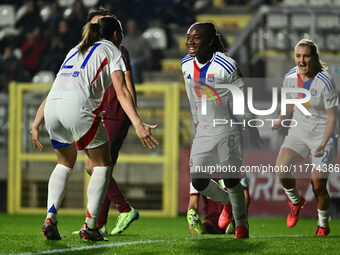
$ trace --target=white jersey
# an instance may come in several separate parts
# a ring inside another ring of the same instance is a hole
[[[81,105],[91,111],[98,109],[100,105],[105,92],[109,87],[112,84],[111,75],[114,71],[121,70],[125,72],[126,70],[122,55],[118,48],[111,42],[105,39],[95,43],[85,54],[80,54],[76,47],[70,50],[65,59],[49,93],[47,100],[66,99],[78,100]]]
[[[312,127],[318,126],[322,127],[326,125],[327,119],[326,109],[338,106],[338,98],[334,82],[330,74],[326,71],[322,71],[318,73],[315,77],[305,82],[301,79],[298,73],[298,68],[294,66],[285,76],[283,83],[283,87],[292,88],[304,88],[310,91],[311,97],[310,101],[304,104],[305,108],[312,114],[308,116],[303,114],[299,109],[294,106],[294,110],[293,119],[297,121],[298,124],[297,127],[302,126],[309,126],[312,130]],[[287,95],[287,98],[293,99],[302,97],[301,93],[291,93]],[[338,132],[338,126],[337,124],[334,133],[337,134]]]
[[[235,61],[222,52],[216,52],[213,56],[211,60],[200,68],[197,59],[188,55],[182,59],[181,65],[187,92],[194,121],[197,128],[197,133],[214,134],[227,131],[236,131],[239,129],[237,125],[230,126],[229,121],[240,122],[240,116],[234,116],[232,112],[233,106],[233,99],[230,91],[225,88],[216,88],[216,85],[221,84],[231,84],[243,90],[244,84],[240,71]],[[227,125],[220,125],[213,127],[213,123],[214,119],[222,119],[229,122]],[[206,114],[202,108],[202,95],[206,94]]]

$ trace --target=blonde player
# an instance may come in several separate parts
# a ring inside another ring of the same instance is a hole
[[[337,114],[338,98],[333,79],[319,59],[319,53],[315,43],[304,38],[295,45],[294,56],[296,66],[287,73],[282,86],[289,88],[304,88],[310,91],[311,97],[310,101],[304,104],[305,108],[312,114],[310,116],[304,115],[299,109],[292,107],[295,105],[287,105],[286,110],[286,115],[280,115],[279,120],[274,123],[274,129],[280,129],[282,120],[284,120],[292,113],[297,125],[290,129],[281,147],[276,163],[277,166],[289,166],[294,165],[300,162],[310,154],[311,156],[311,163],[315,166],[312,170],[311,181],[318,208],[318,224],[314,235],[321,236],[328,235],[330,231],[329,226],[329,212],[330,198],[326,187],[328,175],[328,170],[333,167],[336,159],[336,151],[338,131],[337,120]],[[296,187],[296,182],[291,173],[279,173],[280,180],[289,199],[290,212],[287,218],[287,227],[294,227],[298,221],[300,209],[304,207],[305,201],[304,197],[300,195]],[[290,98],[299,98],[304,96],[300,93],[290,94]]]

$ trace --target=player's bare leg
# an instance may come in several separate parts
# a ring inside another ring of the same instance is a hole
[[[312,173],[312,179],[311,181],[313,189],[314,194],[317,202],[318,220],[318,225],[316,230],[315,231],[315,235],[322,236],[328,235],[330,231],[329,226],[329,215],[330,199],[329,194],[327,190],[327,176],[323,176],[325,175],[315,170]]]
[[[296,225],[298,221],[300,209],[305,205],[305,201],[304,197],[300,195],[296,187],[296,182],[294,176],[289,172],[285,172],[283,168],[288,166],[288,168],[292,165],[294,165],[303,160],[302,156],[296,152],[288,148],[283,148],[281,149],[276,162],[276,166],[278,166],[282,168],[278,175],[279,175],[280,181],[283,187],[285,192],[289,199],[290,212],[287,217],[287,226],[292,227]]]
[[[89,183],[87,192],[88,198],[87,213],[85,223],[83,227],[80,232],[81,239],[82,238],[94,241],[98,241],[105,240],[97,227],[97,218],[99,214],[102,204],[102,202],[106,194],[108,183],[109,177],[112,173],[112,169],[111,158],[109,152],[109,145],[107,141],[106,143],[98,147],[91,149],[85,150],[86,154],[92,162],[93,166],[93,172]]]

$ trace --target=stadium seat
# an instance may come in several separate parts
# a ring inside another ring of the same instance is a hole
[[[319,6],[332,5],[332,0],[309,0],[309,4],[315,6]]]
[[[15,18],[17,22],[22,16],[23,16],[26,11],[27,6],[24,4],[17,9]]]
[[[40,71],[35,75],[34,76],[32,80],[33,83],[52,83],[54,81],[55,77],[54,73],[52,71],[48,71],[42,70],[44,71]]]
[[[69,7],[65,9],[63,15],[64,19],[67,19],[68,17],[72,12],[72,8],[70,7]]]
[[[44,22],[47,21],[48,17],[50,16],[51,10],[50,6],[48,5],[44,6],[42,9],[41,7],[40,14],[41,18]]]
[[[58,3],[60,7],[64,8],[68,7],[72,7],[75,1],[76,0],[58,0]]]
[[[300,6],[305,5],[303,6],[307,5],[307,1],[305,0],[284,0],[282,3],[282,5],[289,6]]]
[[[147,40],[149,44],[152,49],[161,50],[162,50],[166,49],[167,45],[167,39],[165,31],[163,29],[155,27],[151,27],[153,28],[149,28],[143,33],[143,37]]]
[[[98,2],[98,0],[83,0],[83,3],[86,8],[87,6],[87,8],[96,6],[96,5]]]
[[[17,36],[19,33],[19,31],[13,27],[5,27],[1,30],[0,31],[0,41],[5,38],[9,36]]]
[[[15,9],[13,5],[0,5],[0,27],[10,26],[14,26],[15,22]]]

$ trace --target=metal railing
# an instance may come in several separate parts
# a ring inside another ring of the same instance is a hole
[[[317,43],[320,50],[327,51],[336,52],[340,50],[340,7],[334,7],[330,8],[322,7],[314,7],[312,6],[301,8],[281,6],[275,7],[262,6],[254,15],[246,28],[241,31],[239,35],[235,40],[228,53],[233,58],[237,60],[241,67],[241,69],[245,76],[249,77],[253,76],[251,71],[257,61],[259,56],[259,52],[269,50],[274,50],[283,52],[289,57],[295,45],[300,39],[305,38],[311,39]]]

